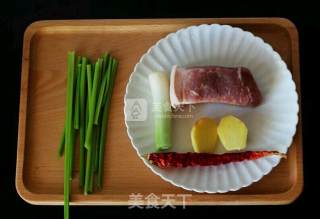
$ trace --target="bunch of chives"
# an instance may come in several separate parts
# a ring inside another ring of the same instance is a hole
[[[79,132],[79,168],[80,172],[79,177],[80,187],[82,188],[85,195],[93,192],[94,180],[98,189],[102,189],[103,179],[104,148],[106,140],[106,133],[109,111],[118,63],[116,59],[105,52],[94,64],[91,64],[88,58],[80,56],[76,57],[75,52],[73,51],[68,53],[67,68],[67,85],[66,118],[58,150],[59,157],[64,156],[64,218],[69,219],[69,205],[71,190],[71,185],[74,155],[75,145],[77,135]]]

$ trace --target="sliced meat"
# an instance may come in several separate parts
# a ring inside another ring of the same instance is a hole
[[[184,68],[175,66],[173,66],[171,74],[170,87],[170,93],[171,105],[174,107],[185,104],[210,103],[223,103],[244,106],[256,106],[261,103],[262,99],[261,93],[249,69],[242,67],[234,67],[236,68],[213,66]]]

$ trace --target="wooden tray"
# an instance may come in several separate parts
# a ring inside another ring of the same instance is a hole
[[[193,196],[187,199],[187,205],[229,205],[258,204],[287,204],[295,200],[301,192],[303,187],[301,130],[301,122],[299,122],[296,135],[288,153],[288,159],[284,160],[268,175],[258,182],[249,187],[233,192],[222,194],[211,194],[190,192],[174,186],[164,181],[150,171],[138,157],[129,140],[124,122],[123,101],[127,81],[135,65],[148,48],[164,36],[181,28],[192,25],[217,23],[237,26],[249,31],[256,35],[261,37],[277,51],[285,61],[292,72],[300,96],[299,56],[298,47],[298,35],[295,26],[290,21],[280,18],[266,18],[210,19],[162,19],[140,20],[89,20],[67,21],[42,21],[31,24],[25,31],[22,64],[21,93],[16,178],[16,187],[20,196],[30,204],[63,204],[63,159],[58,159],[57,149],[64,120],[65,110],[66,76],[66,55],[68,50],[75,50],[79,53],[95,58],[103,52],[111,50],[113,55],[119,59],[120,64],[112,101],[105,157],[105,176],[103,190],[88,196],[83,196],[78,187],[78,166],[75,167],[75,179],[72,184],[72,204],[79,205],[129,205],[129,195],[133,193],[141,193],[145,197],[152,193],[160,197],[164,194],[190,194]],[[178,205],[182,204],[182,199],[175,198],[172,203]],[[159,200],[159,204],[163,204],[163,200]]]

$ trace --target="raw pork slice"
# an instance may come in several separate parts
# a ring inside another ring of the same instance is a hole
[[[221,67],[217,66],[195,67],[185,68],[173,66],[171,74],[170,85],[170,95],[171,105],[174,107],[185,104],[210,103],[223,103],[244,106],[256,106],[260,104],[262,100],[262,96],[252,75],[249,69],[242,67]]]

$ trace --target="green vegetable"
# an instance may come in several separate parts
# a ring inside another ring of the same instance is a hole
[[[171,139],[171,111],[169,95],[169,80],[167,74],[159,72],[154,72],[149,75],[149,82],[153,99],[153,107],[155,126],[155,143],[157,151],[165,150],[170,148],[172,144]]]
[[[94,172],[96,173],[98,169],[99,157],[99,145],[100,147],[99,142],[100,132],[101,126],[99,125],[94,128],[96,128],[95,130],[94,143],[95,147],[94,156]]]
[[[85,118],[86,116],[85,121],[85,126],[87,130],[89,118],[89,96],[88,98],[87,96],[86,103],[86,111]],[[88,89],[87,92],[88,93]],[[88,96],[88,94],[86,95]]]
[[[89,111],[90,107],[89,107],[92,90],[92,71],[91,64],[87,64],[87,93],[86,110],[86,128],[88,128],[89,120]]]
[[[103,100],[102,103],[106,103],[107,96],[108,90],[110,86],[110,82],[112,77],[112,73],[115,65],[116,60],[115,59],[111,57],[109,61],[110,61],[109,64],[110,68],[109,71],[110,71],[107,75],[106,85],[105,86],[106,88],[103,96]]]
[[[104,147],[106,140],[106,131],[108,120],[109,111],[111,103],[111,99],[113,91],[117,68],[118,64],[117,60],[116,60],[112,58],[112,65],[107,68],[111,68],[111,71],[109,75],[110,76],[107,85],[105,92],[106,96],[106,100],[104,104],[103,113],[102,117],[100,133],[99,144],[99,157],[98,170],[97,183],[97,187],[102,190],[103,178],[103,173],[104,157],[105,147]]]
[[[100,65],[102,60],[100,59],[96,62],[95,67],[94,76],[92,88],[91,92],[91,96],[89,93],[89,112],[88,125],[88,129],[86,135],[85,145],[88,150],[91,146],[92,142],[92,136],[94,120],[94,116],[96,103],[97,93],[99,86],[100,76],[101,70]]]
[[[59,157],[62,157],[64,152],[65,142],[65,129],[66,131],[65,127],[64,127],[60,142],[58,149],[58,153]]]
[[[81,66],[83,65],[79,64],[77,66],[77,77],[76,81],[77,81],[76,85],[75,96],[75,105],[74,122],[74,128],[78,130],[79,128],[79,122],[80,116],[79,118],[80,102],[80,88],[81,70]],[[78,57],[79,59],[81,58],[79,57]]]
[[[106,71],[107,67],[107,62],[109,58],[109,54],[108,53],[104,53],[102,56],[103,62],[102,71],[103,75]]]
[[[84,146],[85,142],[86,122],[85,113],[86,115],[86,77],[87,59],[84,57],[82,57],[82,61],[80,79],[79,94],[79,98],[80,118],[80,122],[79,126],[80,130],[80,143],[79,160],[80,178],[79,183],[80,181],[80,186],[82,187],[84,186],[85,174],[85,160],[84,162],[85,154],[85,148]]]
[[[100,89],[99,95],[96,108],[94,123],[95,124],[97,125],[98,124],[99,116],[101,110],[104,97],[107,86],[108,76],[109,76],[112,69],[111,68],[112,60],[114,59],[110,58],[107,61],[107,58],[105,58],[108,63],[104,63],[105,68],[107,68],[107,71],[104,73],[101,84]]]
[[[94,124],[94,117],[96,102],[101,72],[102,63],[102,59],[98,59],[98,60],[95,65],[94,77],[93,82],[91,94],[89,98],[89,114],[87,131],[86,135],[85,146],[88,150],[87,155],[87,164],[86,168],[87,168],[85,179],[85,194],[87,194],[92,191],[92,184],[94,164],[94,151],[95,151],[93,142]]]
[[[91,155],[90,163],[91,161],[89,169],[90,171],[88,187],[88,193],[92,193],[93,189],[94,172],[94,164],[96,159],[95,155],[96,157],[96,139],[97,127],[95,126],[94,125],[92,135],[93,133],[92,143],[91,152],[90,157]]]
[[[67,90],[66,113],[66,124],[65,141],[65,145],[64,172],[64,218],[67,219],[69,218],[69,207],[70,195],[71,185],[70,187],[71,182],[70,177],[71,179],[72,169],[71,171],[72,163],[71,157],[73,142],[74,140],[72,139],[73,131],[73,105],[74,77],[75,54],[75,53],[76,52],[69,52],[68,55],[68,60],[67,83]]]
[[[87,86],[88,90],[87,101],[87,112],[86,110],[87,115],[86,130],[85,147],[87,150],[87,154],[85,176],[84,189],[84,193],[86,196],[89,192],[89,185],[91,173],[91,166],[92,160],[91,162],[92,156],[92,149],[88,147],[87,146],[87,140],[89,140],[87,136],[90,124],[90,122],[93,123],[90,120],[90,110],[92,110],[91,104],[92,92],[92,77],[91,64],[88,64],[87,67]],[[91,133],[92,131],[92,126],[91,128]]]
[[[92,175],[92,158],[93,160],[92,151],[92,147],[88,149],[87,150],[86,164],[85,175],[85,179],[84,190],[84,194],[87,195],[93,190],[89,189],[91,188],[91,183],[90,183]]]
[[[70,166],[71,172],[70,179],[71,181],[73,176],[72,173],[74,162],[74,157],[75,151],[74,153],[74,148],[76,141],[76,128],[75,130],[73,126],[72,125],[71,133],[71,139],[70,154]],[[75,122],[73,120],[72,124]]]
[[[79,56],[76,59],[75,52],[69,52],[67,64],[67,89],[66,118],[65,125],[60,142],[58,150],[59,158],[64,154],[64,215],[65,219],[69,219],[69,206],[71,189],[72,173],[75,147],[77,134],[79,129],[79,157],[80,187],[83,188],[84,194],[88,194],[93,192],[93,188],[94,176],[96,176],[96,181],[97,187],[102,188],[102,176],[105,138],[105,134],[107,125],[108,115],[114,82],[115,74],[117,66],[117,61],[106,53],[105,53],[96,61],[95,66],[90,64],[88,58]],[[95,71],[92,73],[92,65]]]

